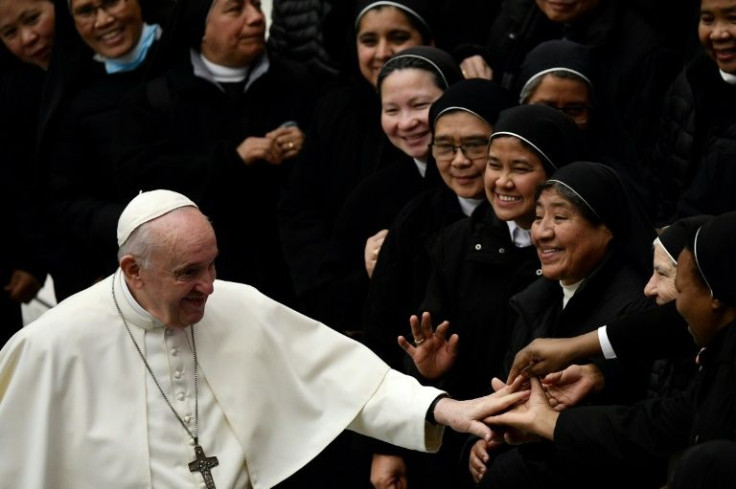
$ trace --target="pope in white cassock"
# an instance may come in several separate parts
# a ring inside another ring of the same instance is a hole
[[[269,299],[247,285],[215,280],[216,239],[213,227],[192,201],[180,194],[162,189],[139,194],[127,205],[118,222],[119,266],[117,273],[66,300],[17,333],[0,352],[0,488],[58,488],[269,488],[292,475],[347,429],[411,449],[435,452],[441,443],[442,425],[488,438],[491,430],[480,421],[526,397],[529,392],[514,392],[518,384],[477,400],[456,401],[391,369],[366,348],[323,325]]]

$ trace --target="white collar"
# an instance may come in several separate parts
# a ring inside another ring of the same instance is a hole
[[[140,325],[145,329],[150,329],[146,326],[150,324],[152,328],[160,327],[164,327],[163,323],[156,318],[142,307],[134,297],[128,286],[128,285],[123,276],[122,270],[118,270],[117,277],[119,288],[123,293],[123,295],[127,303],[134,312],[146,322],[132,321],[133,324]],[[114,276],[112,280],[117,280]]]
[[[457,196],[458,200],[461,210],[465,216],[470,216],[482,201],[484,199],[479,199],[465,198]]]
[[[530,231],[522,228],[515,223],[515,221],[506,221],[508,226],[511,237],[512,242],[516,247],[521,248],[531,246],[532,243],[530,235]]]
[[[247,91],[253,82],[265,74],[268,70],[270,66],[270,61],[265,51],[254,64],[243,68],[233,68],[215,64],[205,58],[197,51],[191,48],[190,53],[190,58],[193,68],[193,74],[198,77],[209,81],[217,85],[220,89],[224,91],[219,85],[219,83],[237,82],[245,80],[247,75],[247,79],[243,92]],[[240,70],[245,70],[246,75],[237,80],[237,73]],[[250,69],[249,77],[247,74]],[[213,67],[215,72],[211,71]]]
[[[413,159],[413,160],[422,178],[426,177],[427,166],[427,162],[424,162],[416,158]]]
[[[563,309],[565,308],[569,301],[573,296],[576,292],[581,284],[583,283],[584,279],[575,283],[567,285],[563,284],[560,280],[560,286],[562,287],[563,295]]]
[[[721,76],[726,83],[730,85],[736,85],[736,75],[719,70]]]
[[[251,66],[235,67],[230,67],[217,64],[210,61],[202,54],[200,52],[200,58],[208,70],[213,76],[214,80],[218,82],[229,83],[235,83],[244,81],[250,67]]]

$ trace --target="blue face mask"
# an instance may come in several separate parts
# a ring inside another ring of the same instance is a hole
[[[160,35],[161,30],[158,24],[150,25],[144,24],[141,36],[139,41],[135,48],[127,54],[118,58],[111,59],[100,56],[95,56],[96,60],[104,62],[106,71],[109,75],[110,74],[135,70],[146,58],[148,52],[153,43]]]

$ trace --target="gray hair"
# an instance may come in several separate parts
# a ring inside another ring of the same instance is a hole
[[[152,260],[153,250],[159,247],[165,247],[171,244],[172,235],[171,237],[172,227],[155,229],[156,222],[162,217],[175,213],[182,212],[186,209],[195,209],[199,211],[198,207],[188,206],[176,208],[157,218],[142,224],[132,231],[127,239],[118,249],[117,257],[119,262],[126,255],[132,255],[140,267],[146,269],[150,269]],[[199,213],[211,224],[211,220],[200,211]]]
[[[583,82],[592,91],[592,87],[590,81],[583,76],[567,69],[557,69],[548,71],[542,76],[533,76],[522,88],[519,95],[519,104],[525,104],[538,87],[543,79],[548,75],[549,75],[562,79],[568,79]]]
[[[135,229],[128,238],[119,248],[117,256],[119,262],[125,255],[132,255],[141,268],[149,269],[151,264],[151,258],[152,252],[155,247],[153,233],[149,221]]]

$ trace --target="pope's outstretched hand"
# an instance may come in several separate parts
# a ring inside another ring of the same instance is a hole
[[[434,411],[434,416],[437,423],[448,426],[456,431],[475,435],[490,442],[492,435],[492,431],[484,422],[487,418],[505,411],[518,404],[526,402],[530,394],[530,390],[520,390],[524,380],[520,377],[512,383],[490,395],[474,399],[462,401],[446,398],[441,399],[436,405]]]

